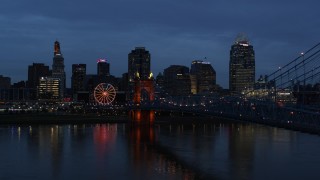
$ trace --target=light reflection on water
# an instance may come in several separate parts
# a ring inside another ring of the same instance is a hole
[[[211,122],[213,123],[185,124],[157,124],[153,126],[134,126],[127,124],[62,125],[16,126],[4,126],[0,128],[0,179],[108,179],[231,179],[318,179],[317,169],[320,162],[320,137],[282,129],[250,124]]]

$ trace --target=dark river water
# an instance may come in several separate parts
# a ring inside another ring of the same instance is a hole
[[[133,127],[127,124],[61,125],[9,126],[0,126],[0,179],[116,179],[247,179],[320,179],[320,136],[308,134],[255,124],[233,123],[223,123],[214,121],[209,123],[189,124],[173,124],[167,123],[157,124],[152,127],[147,126]]]

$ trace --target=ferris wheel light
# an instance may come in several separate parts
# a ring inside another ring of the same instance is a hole
[[[114,87],[111,84],[101,83],[99,84],[98,84],[94,90],[94,97],[96,102],[102,105],[106,105],[111,104],[114,100],[116,95],[116,91]]]

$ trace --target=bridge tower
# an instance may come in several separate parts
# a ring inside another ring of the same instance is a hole
[[[154,83],[153,79],[141,80],[137,78],[135,81],[134,86],[134,93],[133,100],[134,104],[148,103],[153,102],[155,98],[154,95]]]
[[[151,105],[155,98],[154,92],[155,90],[153,76],[151,72],[150,75],[148,79],[142,79],[139,77],[139,73],[137,73],[135,78],[134,85],[134,90],[133,99],[134,105],[137,109],[131,111],[130,114],[131,118],[135,123],[144,124],[153,124],[155,116],[155,114],[154,110],[151,110],[147,108],[147,107]],[[144,106],[147,109],[143,109]]]

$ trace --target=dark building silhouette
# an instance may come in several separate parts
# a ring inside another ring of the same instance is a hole
[[[13,84],[13,85],[10,86],[11,80],[9,77],[4,77],[0,75],[0,100],[3,101],[22,101],[33,100],[29,98],[32,96],[32,93],[36,92],[36,91],[32,89],[26,88],[26,84],[25,81],[21,81]]]
[[[209,62],[205,62],[201,60],[195,60],[193,61],[192,61],[190,73],[191,83],[191,92],[194,94],[209,92],[211,92],[215,90],[216,80],[216,73],[215,71]]]
[[[40,77],[45,77],[50,76],[49,66],[44,65],[46,64],[40,63],[33,63],[33,64],[28,66],[28,77],[27,86],[28,88],[37,89],[37,88],[39,85],[39,81]]]
[[[171,66],[165,69],[164,72],[164,84],[165,90],[169,95],[176,96],[181,96],[190,95],[191,91],[191,83],[190,79],[189,68],[185,66],[177,65],[171,65]]]
[[[165,83],[165,81],[164,77],[162,73],[159,73],[156,77],[156,83],[159,88],[163,88]]]
[[[14,84],[10,87],[19,89],[26,88],[26,82],[24,81],[20,81],[16,83],[12,83]]]
[[[64,63],[64,59],[61,52],[60,43],[57,41],[55,41],[54,46],[54,54],[52,68],[52,77],[55,78],[59,78],[61,83],[60,90],[61,94],[59,95],[61,96],[60,98],[64,96],[64,94],[66,86],[66,75],[64,70],[65,66]]]
[[[72,67],[72,77],[71,79],[72,93],[75,99],[76,97],[76,96],[79,91],[83,91],[85,90],[85,86],[84,82],[86,75],[86,64],[73,64]]]
[[[127,91],[128,89],[128,73],[123,73],[122,76],[121,80],[120,78],[119,90],[122,91]]]
[[[238,93],[245,89],[252,88],[254,87],[255,79],[255,55],[252,44],[250,46],[248,39],[243,35],[239,35],[236,39],[235,43],[231,46],[230,54],[229,71],[229,87],[230,91],[234,93]]]
[[[11,78],[9,77],[5,77],[1,75],[0,76],[0,89],[7,89],[11,87]]]
[[[30,90],[30,96],[29,98],[33,100],[37,99],[37,89],[39,85],[39,81],[41,77],[47,77],[51,75],[51,73],[49,69],[49,67],[42,63],[33,63],[33,64],[28,66],[28,73],[27,88],[31,89]]]
[[[136,47],[134,51],[133,49],[128,55],[128,74],[129,82],[134,82],[135,77],[138,76],[139,76],[140,80],[144,80],[149,79],[151,71],[150,70],[151,57],[149,51],[146,50],[145,47]]]
[[[99,59],[97,62],[97,75],[102,76],[109,76],[110,74],[110,64],[105,61],[107,60],[103,59]]]

